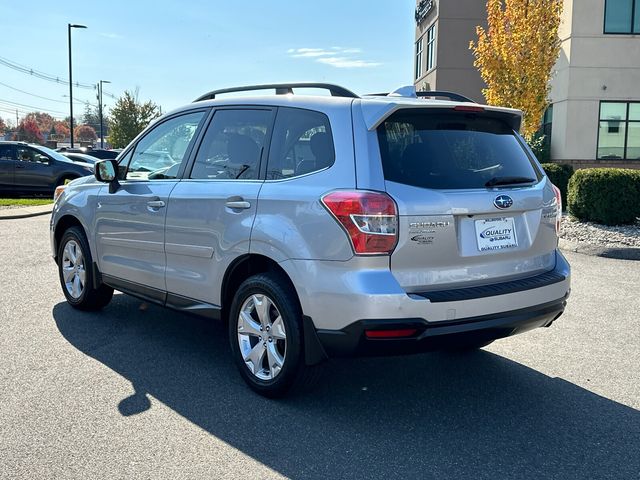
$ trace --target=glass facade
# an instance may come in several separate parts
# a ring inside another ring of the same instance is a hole
[[[620,102],[602,101],[600,106],[598,140],[597,159],[627,159],[631,160],[640,159],[640,102]]]
[[[422,65],[423,43],[423,39],[421,38],[416,42],[415,51],[415,79],[421,78],[422,70]]]
[[[426,63],[427,71],[431,70],[435,65],[435,24],[428,28],[427,35],[427,56]]]
[[[627,34],[640,33],[640,0],[606,0],[605,5],[605,16],[604,33],[613,34]]]

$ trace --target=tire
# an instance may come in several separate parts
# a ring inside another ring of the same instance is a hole
[[[275,398],[283,396],[293,387],[299,387],[312,383],[316,368],[307,366],[304,359],[302,321],[302,312],[295,291],[286,277],[278,273],[271,272],[251,276],[241,284],[234,297],[229,314],[229,336],[233,358],[243,379],[255,392],[266,397]]]
[[[66,176],[58,179],[55,186],[57,186],[56,187],[65,185],[70,182],[81,177],[73,176]]]
[[[101,284],[97,289],[95,286],[92,257],[86,237],[81,227],[71,227],[63,233],[58,249],[58,269],[61,286],[68,303],[73,307],[82,310],[94,311],[104,308],[111,300],[113,293],[113,288]]]

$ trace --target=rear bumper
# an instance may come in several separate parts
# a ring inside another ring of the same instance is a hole
[[[322,330],[341,331],[358,321],[372,319],[394,323],[399,319],[417,319],[444,325],[476,317],[533,308],[564,298],[570,289],[570,267],[560,252],[556,250],[554,268],[541,274],[500,283],[483,286],[435,292],[409,293],[402,288],[390,270],[388,257],[355,257],[348,261],[289,260],[281,263],[296,289],[304,314],[312,319],[315,329]]]
[[[472,342],[479,343],[522,333],[535,328],[549,326],[563,313],[570,290],[570,266],[560,252],[556,252],[555,269],[535,277],[485,287],[424,294],[391,294],[384,292],[354,294],[354,289],[345,286],[340,294],[334,293],[333,298],[317,295],[327,301],[312,312],[303,305],[305,313],[305,345],[308,363],[329,356],[403,354],[433,350]],[[373,338],[365,332],[377,330],[413,330],[408,336],[400,338]],[[328,287],[330,291],[337,292],[340,276],[333,276],[335,284]],[[371,282],[371,288],[379,289],[383,282]],[[343,302],[341,296],[349,298]]]
[[[446,322],[430,322],[421,318],[395,319],[378,320],[374,319],[360,320],[339,331],[329,330],[317,330],[317,338],[327,356],[383,355],[410,354],[467,344],[471,342],[484,342],[525,332],[538,327],[548,327],[564,312],[568,292],[564,297],[546,304],[505,312]],[[365,331],[404,329],[415,330],[415,334],[408,338],[394,339],[368,338]]]

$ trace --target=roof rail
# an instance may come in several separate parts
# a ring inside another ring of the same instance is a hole
[[[328,90],[332,96],[352,98],[359,98],[355,93],[343,87],[337,85],[326,83],[304,82],[296,83],[283,83],[256,85],[234,87],[216,90],[207,93],[197,98],[194,102],[215,99],[216,95],[229,93],[249,91],[275,89],[276,95],[293,94],[293,88],[315,88]]]
[[[472,100],[462,95],[453,92],[443,91],[416,91],[415,96],[419,98],[424,97],[444,97],[454,101],[469,103],[477,103]],[[399,95],[400,92],[398,90],[394,92],[374,93],[365,95],[368,96],[380,96],[384,97],[389,96],[406,96],[404,95]]]
[[[460,94],[452,92],[444,91],[420,91],[415,93],[418,98],[423,97],[444,97],[454,101],[469,103],[477,103],[472,100]]]

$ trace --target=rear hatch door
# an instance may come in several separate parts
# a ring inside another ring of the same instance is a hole
[[[392,272],[407,292],[419,292],[484,285],[526,277],[554,268],[557,242],[555,223],[557,210],[555,196],[551,185],[514,130],[511,123],[498,112],[479,109],[429,108],[399,109],[380,124],[377,131],[387,192],[396,200],[399,212],[399,242],[390,259]]]

